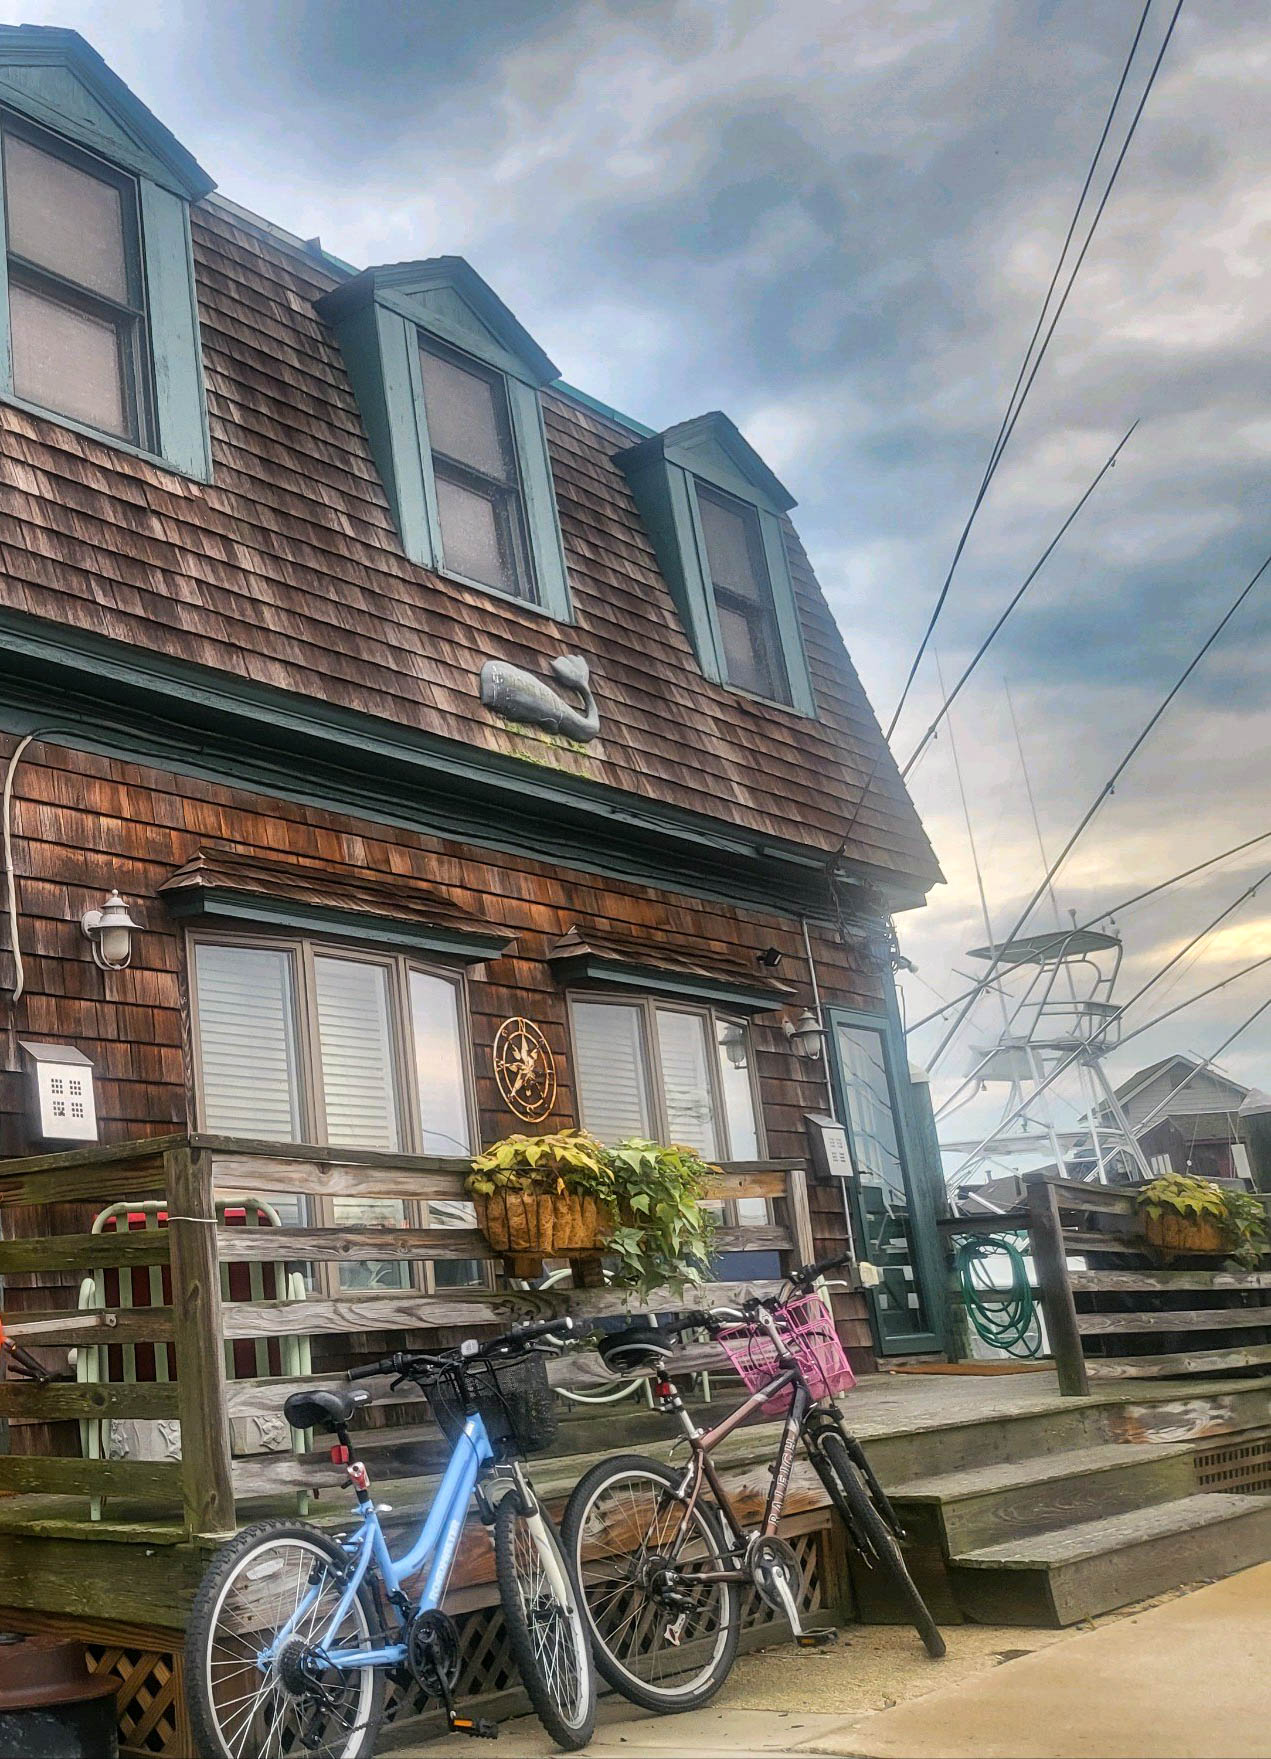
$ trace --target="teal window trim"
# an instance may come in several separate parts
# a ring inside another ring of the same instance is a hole
[[[183,921],[228,922],[284,927],[297,932],[335,935],[363,943],[443,954],[458,961],[475,963],[500,956],[514,938],[509,934],[485,935],[330,907],[309,906],[276,897],[202,886],[163,894],[163,902],[173,916]]]
[[[539,388],[557,377],[557,371],[475,273],[458,258],[432,262],[366,272],[317,300],[317,309],[335,331],[376,464],[405,553],[411,562],[503,601],[565,623],[574,619]],[[419,354],[419,343],[431,341],[500,375],[506,392],[535,597],[521,597],[455,571],[446,564]],[[428,301],[447,292],[474,310],[471,329]]]
[[[722,687],[770,707],[814,719],[817,711],[783,531],[783,517],[795,503],[727,418],[714,414],[655,436],[615,455],[628,481],[704,676]],[[775,626],[790,699],[760,696],[730,681],[697,495],[698,480],[750,507],[757,518],[771,593]]]
[[[55,155],[100,166],[102,175],[115,183],[126,182],[135,193],[139,263],[144,312],[142,345],[144,388],[140,401],[149,407],[136,439],[124,438],[18,396],[14,388],[10,327],[3,189],[0,185],[0,400],[111,447],[202,482],[211,481],[211,449],[195,291],[188,206],[215,187],[193,160],[73,32],[0,27],[0,115],[8,115],[29,139]],[[74,92],[88,93],[118,132],[108,134],[84,102],[73,113],[69,100]]]

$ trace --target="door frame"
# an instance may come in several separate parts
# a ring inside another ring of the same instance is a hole
[[[909,1210],[915,1285],[928,1319],[928,1327],[905,1338],[888,1338],[881,1322],[875,1289],[867,1290],[871,1329],[878,1355],[940,1354],[946,1350],[943,1260],[937,1229],[937,1206],[930,1179],[922,1177],[923,1137],[913,1106],[905,1043],[894,995],[890,990],[882,1009],[875,1012],[831,1004],[825,1008],[828,1067],[837,1111],[847,1133],[854,1168],[857,1163],[850,1112],[847,1104],[838,1039],[839,1025],[875,1031],[880,1037]],[[862,1254],[866,1253],[867,1231],[856,1173],[843,1181],[854,1233]]]

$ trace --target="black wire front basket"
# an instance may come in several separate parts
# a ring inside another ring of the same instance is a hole
[[[499,1360],[477,1359],[445,1374],[426,1394],[436,1421],[451,1443],[457,1440],[468,1415],[461,1376],[466,1377],[474,1392],[476,1405],[497,1458],[543,1452],[551,1446],[557,1434],[558,1415],[543,1356],[537,1353]]]

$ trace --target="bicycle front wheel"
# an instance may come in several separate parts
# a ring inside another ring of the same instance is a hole
[[[820,1456],[813,1459],[852,1538],[868,1560],[876,1561],[888,1574],[931,1659],[943,1658],[947,1647],[934,1620],[910,1574],[896,1536],[876,1506],[864,1478],[850,1456],[843,1438],[832,1430],[821,1437],[816,1445]]]
[[[496,1509],[493,1534],[497,1577],[512,1655],[537,1716],[562,1751],[573,1751],[587,1744],[594,1727],[596,1688],[589,1641],[576,1590],[556,1530],[537,1502],[532,1513],[525,1513],[518,1490],[504,1494]]]
[[[600,1462],[580,1480],[569,1500],[562,1525],[566,1551],[581,1588],[598,1669],[611,1686],[640,1707],[662,1713],[698,1708],[714,1697],[729,1674],[736,1655],[740,1631],[740,1598],[736,1582],[701,1580],[701,1573],[728,1570],[732,1562],[714,1514],[698,1502],[690,1509],[678,1493],[679,1475],[660,1462],[633,1454]]]
[[[273,1521],[247,1528],[215,1555],[195,1598],[186,1637],[186,1687],[194,1733],[202,1759],[371,1759],[382,1713],[382,1677],[375,1667],[332,1668],[317,1647],[336,1617],[349,1559],[327,1536],[301,1523]],[[342,1650],[369,1649],[377,1620],[369,1591],[363,1583],[328,1642]]]

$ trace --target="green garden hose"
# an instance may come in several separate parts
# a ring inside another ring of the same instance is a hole
[[[987,1344],[1017,1358],[1035,1358],[1041,1353],[1042,1335],[1025,1258],[1011,1239],[1003,1235],[965,1237],[954,1246],[954,1263],[965,1311],[978,1336]],[[1005,1256],[1011,1274],[1008,1286],[995,1284],[989,1259]]]

